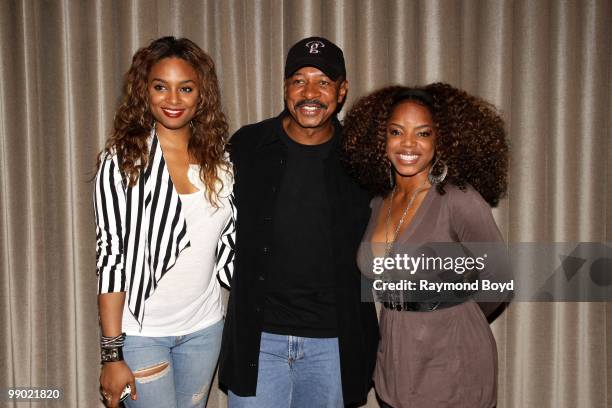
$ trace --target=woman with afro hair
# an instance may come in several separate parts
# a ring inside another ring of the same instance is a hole
[[[507,186],[508,149],[503,121],[492,105],[447,84],[435,83],[418,89],[396,86],[384,88],[360,99],[348,113],[345,119],[343,147],[345,164],[356,179],[376,197],[371,201],[372,215],[359,250],[358,263],[363,274],[372,278],[374,257],[393,257],[403,248],[431,243],[501,243],[502,239],[491,213],[491,207],[496,206],[505,193]],[[383,306],[380,317],[381,338],[374,377],[375,387],[383,407],[402,408],[410,407],[429,408],[449,407],[490,408],[496,405],[497,354],[495,341],[486,318],[500,303],[477,303],[473,300],[437,301],[416,298],[407,292],[383,292]],[[455,277],[467,278],[455,269]],[[490,274],[490,266],[480,273]]]

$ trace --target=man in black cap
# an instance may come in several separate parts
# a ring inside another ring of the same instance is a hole
[[[356,264],[356,252],[369,217],[369,197],[347,174],[340,161],[341,126],[336,117],[349,91],[342,50],[325,38],[312,37],[301,40],[290,48],[286,61],[284,89],[285,109],[279,116],[241,128],[231,137],[230,150],[235,169],[234,191],[237,208],[236,259],[220,357],[220,382],[229,390],[229,408],[319,408],[334,408],[364,402],[370,388],[378,338],[376,314],[372,303],[362,303],[360,297],[360,274]]]

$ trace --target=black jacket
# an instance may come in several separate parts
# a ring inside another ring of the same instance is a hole
[[[238,395],[245,396],[255,395],[257,382],[258,362],[266,284],[268,254],[275,249],[270,247],[276,195],[283,175],[288,150],[277,134],[283,113],[277,117],[241,128],[231,138],[230,151],[235,171],[234,193],[237,207],[236,246],[235,266],[223,335],[220,359],[220,383]],[[361,276],[356,263],[356,253],[370,215],[369,196],[347,174],[340,161],[340,124],[336,122],[335,143],[325,163],[326,186],[332,217],[331,232],[337,291],[336,295],[341,372],[344,403],[350,404],[364,401],[370,388],[378,341],[378,327],[374,304],[362,303],[360,294]]]

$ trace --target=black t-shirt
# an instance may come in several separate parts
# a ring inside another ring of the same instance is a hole
[[[337,337],[337,322],[335,298],[335,282],[330,232],[331,226],[330,208],[325,187],[324,161],[328,156],[335,141],[334,137],[320,145],[302,145],[292,140],[287,134],[279,121],[278,131],[280,139],[287,145],[287,158],[285,170],[278,192],[275,206],[270,267],[268,274],[263,330],[272,333],[316,338]]]

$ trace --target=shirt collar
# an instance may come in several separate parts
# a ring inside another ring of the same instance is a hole
[[[273,120],[274,124],[274,128],[272,132],[267,132],[263,137],[260,143],[260,147],[266,146],[273,143],[277,143],[281,142],[278,131],[279,132],[283,131],[282,126],[282,119],[290,113],[285,109],[277,116]],[[334,140],[332,149],[335,150],[339,145],[341,137],[342,125],[334,114],[334,116],[332,119],[332,123],[334,127],[334,133],[332,137]]]

